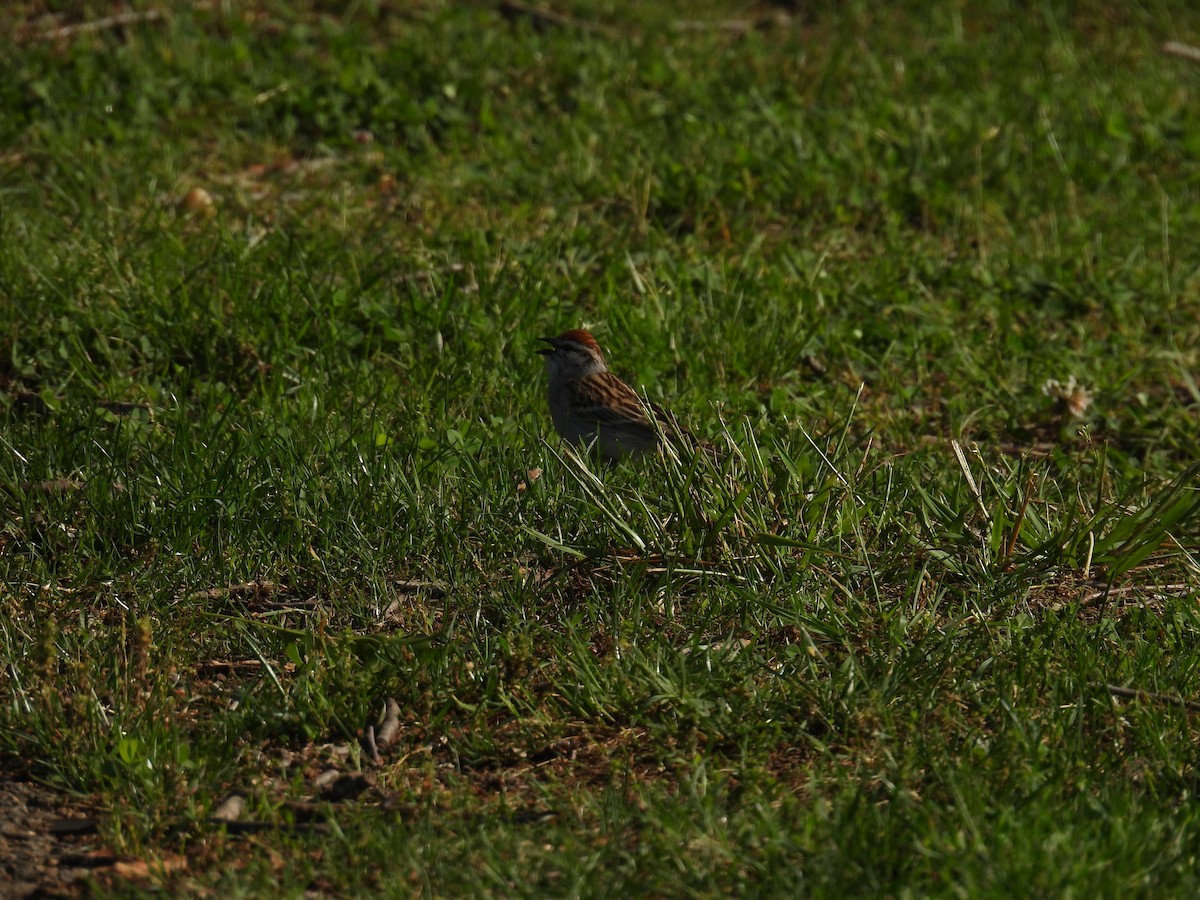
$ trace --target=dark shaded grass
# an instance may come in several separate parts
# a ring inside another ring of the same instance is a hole
[[[999,2],[931,8],[822,5],[743,34],[676,24],[748,16],[744,8],[572,8],[575,26],[542,28],[467,6],[165,8],[161,19],[44,42],[42,11],[22,6],[0,72],[0,292],[10,303],[0,334],[3,751],[42,781],[99,799],[104,839],[129,856],[186,852],[192,867],[171,889],[509,895],[1184,892],[1193,884],[1194,728],[1172,696],[1196,696],[1196,296],[1193,69],[1157,49],[1197,24],[1185,4],[1019,8]],[[533,339],[577,324],[593,327],[617,370],[731,452],[723,466],[684,455],[607,469],[573,457],[548,433]],[[289,830],[317,770],[370,771],[375,793],[321,807],[322,834]],[[241,842],[205,819],[231,789],[276,830]],[[357,742],[387,696],[403,709],[402,734],[375,768]],[[1078,418],[1046,391],[1074,377],[1089,398]],[[213,195],[212,216],[179,205],[196,185]],[[1114,698],[1109,683],[1162,695]]]

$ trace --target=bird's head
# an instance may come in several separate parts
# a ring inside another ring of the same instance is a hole
[[[607,367],[602,351],[591,334],[584,329],[573,329],[565,332],[556,337],[546,337],[539,339],[550,345],[537,351],[544,356],[548,372],[570,378],[577,378],[605,371]]]

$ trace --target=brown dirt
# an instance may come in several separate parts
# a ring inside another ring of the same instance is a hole
[[[87,894],[88,879],[99,870],[114,866],[119,861],[97,834],[93,811],[86,801],[76,800],[12,771],[7,761],[0,759],[0,898],[31,897],[78,897]]]

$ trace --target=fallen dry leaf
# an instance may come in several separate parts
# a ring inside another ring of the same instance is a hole
[[[188,864],[186,857],[174,854],[167,854],[161,858],[148,860],[141,859],[127,860],[119,860],[112,866],[112,873],[124,879],[144,879],[152,876],[168,874],[186,869]]]

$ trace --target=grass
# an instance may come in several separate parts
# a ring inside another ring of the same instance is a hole
[[[0,55],[0,477],[1,765],[99,806],[101,838],[124,858],[188,862],[132,880],[101,871],[92,887],[115,896],[155,886],[200,894],[789,895],[1191,894],[1197,890],[1196,727],[1184,700],[1199,694],[1200,474],[1197,464],[1200,179],[1196,65],[1159,53],[1162,40],[1197,40],[1200,16],[1185,3],[818,3],[742,32],[719,24],[771,12],[741,3],[564,5],[566,25],[501,15],[491,4],[138,4],[160,16],[55,37],[53,30],[113,13],[105,4],[17,4]],[[615,367],[731,454],[723,466],[684,454],[606,468],[562,448],[549,427],[535,337],[583,325],[594,329]],[[376,764],[360,741],[389,697],[399,702],[402,728]],[[208,818],[230,792],[268,829],[247,837]],[[323,770],[368,776],[357,797],[332,796],[316,779]],[[214,204],[182,202],[198,187]]]

